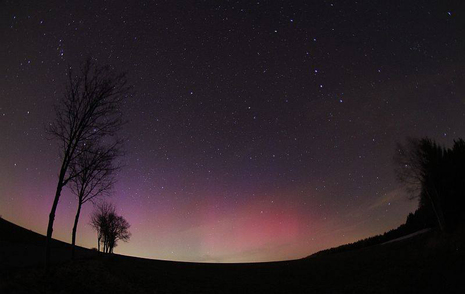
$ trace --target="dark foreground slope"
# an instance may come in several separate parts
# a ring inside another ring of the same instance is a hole
[[[440,237],[433,231],[404,240],[384,245],[375,246],[353,251],[284,262],[249,264],[207,264],[174,262],[143,259],[117,255],[112,256],[96,254],[92,251],[83,249],[79,260],[73,262],[65,260],[69,253],[68,244],[58,242],[56,254],[63,256],[62,261],[57,260],[49,274],[45,274],[40,266],[30,264],[25,267],[14,267],[14,260],[10,260],[5,264],[3,258],[18,245],[33,259],[37,256],[43,257],[43,237],[13,225],[5,233],[5,221],[0,220],[0,237],[8,233],[8,237],[0,240],[1,257],[0,262],[0,293],[195,293],[394,293],[465,293],[465,259],[462,234]],[[27,245],[29,241],[35,246]]]
[[[36,266],[42,266],[45,258],[45,236],[23,228],[0,218],[0,270]],[[52,264],[58,264],[70,260],[71,255],[70,244],[56,240],[52,240],[51,247],[54,253],[52,257]],[[92,251],[81,247],[77,247],[76,255],[80,258],[90,257],[93,253]]]

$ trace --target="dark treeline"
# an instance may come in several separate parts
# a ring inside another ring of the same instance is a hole
[[[352,243],[346,244],[341,246],[320,251],[314,254],[313,256],[322,255],[332,253],[336,253],[360,249],[371,246],[382,244],[389,241],[414,233],[420,230],[433,227],[436,223],[435,224],[434,216],[433,212],[427,209],[423,208],[418,208],[415,212],[408,215],[406,223],[401,225],[397,228],[389,231],[382,234],[366,238]]]
[[[465,141],[462,139],[455,140],[452,148],[447,148],[438,144],[429,138],[424,138],[420,139],[409,139],[405,145],[398,144],[395,157],[397,179],[404,185],[411,196],[419,198],[419,207],[429,211],[433,213],[435,220],[441,231],[452,232],[464,221],[463,209],[465,202]]]
[[[321,251],[313,255],[318,255],[348,251],[381,244],[410,234],[426,228],[437,228],[444,233],[453,233],[457,228],[465,223],[465,215],[463,211],[465,203],[465,141],[461,139],[455,140],[452,148],[447,148],[428,138],[408,139],[406,145],[398,144],[394,160],[396,167],[396,174],[398,179],[404,186],[412,199],[418,199],[418,209],[413,213],[409,214],[405,223],[394,229],[379,235],[360,240],[356,242]]]

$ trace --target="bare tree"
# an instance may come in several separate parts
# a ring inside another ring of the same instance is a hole
[[[70,180],[70,185],[71,191],[77,196],[78,202],[78,208],[76,214],[72,232],[72,257],[74,260],[75,254],[75,245],[78,222],[82,205],[89,201],[93,203],[96,197],[109,195],[116,180],[113,173],[121,167],[115,164],[115,160],[121,153],[122,141],[117,141],[112,144],[104,146],[95,146],[91,143],[85,143],[85,146],[80,150],[76,160],[71,163],[71,173],[78,175]]]
[[[129,241],[131,235],[129,231],[130,225],[123,217],[116,214],[114,206],[105,202],[97,205],[97,206],[92,215],[91,220],[91,226],[95,229],[97,233],[98,243],[98,251],[100,251],[100,244],[104,244],[103,245],[102,251],[106,253],[113,253],[114,247],[116,247],[119,240],[126,242]]]
[[[63,97],[55,107],[55,120],[47,129],[48,133],[55,139],[59,141],[61,164],[56,191],[49,218],[47,231],[46,254],[45,264],[47,269],[50,261],[50,242],[52,237],[55,215],[62,189],[67,183],[80,174],[82,170],[70,169],[71,164],[76,160],[80,153],[79,151],[85,143],[98,142],[108,137],[113,137],[122,126],[123,122],[121,110],[123,101],[130,91],[125,75],[116,73],[108,66],[99,67],[89,58],[81,67],[76,76],[70,67],[68,74],[68,83]]]
[[[131,235],[129,231],[130,225],[123,217],[115,214],[109,214],[108,225],[105,237],[105,241],[107,250],[107,253],[113,253],[114,247],[116,247],[119,240],[125,242],[129,241]]]
[[[406,145],[397,144],[396,152],[394,157],[394,161],[396,165],[395,171],[397,178],[405,187],[411,198],[422,197],[421,201],[427,201],[431,206],[435,214],[439,227],[443,232],[445,228],[445,220],[439,199],[437,174],[441,172],[440,163],[444,154],[444,150],[431,140],[427,138],[419,139],[408,138]]]
[[[109,215],[116,215],[115,208],[112,204],[105,202],[97,204],[91,216],[91,220],[90,224],[97,233],[98,246],[97,249],[100,253],[100,244],[106,242],[103,242],[105,232],[107,231]],[[102,248],[102,251],[105,252],[107,248]]]

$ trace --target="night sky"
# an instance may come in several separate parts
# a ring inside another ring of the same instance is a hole
[[[40,233],[45,233],[60,166],[57,142],[48,140],[44,128],[53,118],[53,105],[63,94],[67,65],[76,66],[91,54],[100,64],[109,64],[121,71],[126,71],[135,91],[127,101],[124,112],[129,122],[120,134],[129,138],[126,145],[125,168],[119,173],[114,195],[109,199],[131,224],[132,239],[114,249],[117,253],[160,259],[219,262],[263,261],[301,258],[317,251],[381,233],[400,225],[417,206],[417,201],[410,201],[395,180],[393,158],[395,144],[409,136],[428,136],[450,147],[454,138],[465,137],[465,36],[464,15],[455,2],[441,1],[97,1],[7,1],[0,3],[0,214],[3,218]],[[66,188],[58,206],[54,237],[69,242],[77,201]],[[77,244],[96,248],[96,235],[88,224],[93,205],[86,203],[81,214]]]

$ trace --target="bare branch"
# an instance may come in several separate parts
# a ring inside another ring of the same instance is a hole
[[[46,259],[46,267],[50,259],[50,243],[52,236],[54,219],[61,192],[64,186],[71,182],[71,191],[80,199],[73,229],[73,246],[81,205],[101,195],[108,195],[115,181],[113,174],[119,167],[112,162],[120,155],[123,141],[116,136],[124,123],[121,110],[131,88],[128,84],[124,73],[117,73],[108,66],[97,66],[90,57],[82,65],[76,73],[69,66],[68,79],[64,94],[55,107],[55,120],[46,128],[49,135],[59,142],[59,156],[62,161],[58,177],[57,187],[54,200],[50,214],[47,232]]]

